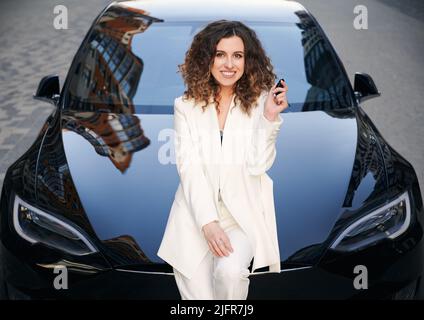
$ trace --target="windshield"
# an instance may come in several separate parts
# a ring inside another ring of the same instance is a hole
[[[80,50],[68,79],[69,84],[65,91],[64,108],[85,111],[102,111],[120,113],[172,113],[174,99],[182,95],[185,89],[181,74],[177,72],[179,64],[183,63],[185,55],[195,34],[208,23],[203,21],[175,22],[154,22],[141,19],[134,20],[124,16],[120,22],[115,17],[94,27],[86,43]],[[333,55],[331,49],[313,22],[303,19],[301,23],[290,23],[244,22],[250,27],[255,30],[274,67],[274,71],[278,78],[284,78],[289,86],[288,98],[291,106],[287,111],[293,112],[344,108],[352,105],[352,90],[349,82]]]

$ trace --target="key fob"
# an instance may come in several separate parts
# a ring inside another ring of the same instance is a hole
[[[281,80],[285,81],[283,78],[279,80],[276,87],[278,88],[279,87],[284,88],[284,86],[281,82]],[[281,93],[281,92],[277,94],[276,95],[276,96]]]

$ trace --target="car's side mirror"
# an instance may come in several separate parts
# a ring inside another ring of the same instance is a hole
[[[362,102],[369,99],[380,96],[381,94],[378,90],[371,76],[365,73],[361,73],[357,72],[355,73],[354,82],[354,89],[355,95],[358,100],[358,102]]]
[[[35,95],[33,96],[34,98],[35,99],[51,103],[55,105],[56,105],[59,100],[60,96],[60,92],[59,77],[58,75],[50,75],[43,77],[40,82],[37,90]]]

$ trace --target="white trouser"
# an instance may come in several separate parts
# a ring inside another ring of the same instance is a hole
[[[253,253],[248,238],[238,225],[236,227],[226,231],[234,251],[227,257],[216,257],[209,251],[205,256],[193,277],[189,279],[184,276],[174,268],[175,278],[182,300],[211,300],[215,299],[222,300],[244,300],[247,298],[249,285],[249,270],[248,268],[253,257]]]

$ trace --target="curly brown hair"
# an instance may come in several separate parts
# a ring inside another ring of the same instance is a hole
[[[262,91],[270,89],[274,84],[276,77],[273,71],[273,67],[254,31],[239,21],[218,20],[209,24],[202,30],[196,34],[190,48],[186,53],[184,63],[178,66],[183,78],[187,89],[184,93],[184,99],[194,99],[196,103],[205,103],[202,107],[203,112],[210,102],[214,102],[218,113],[219,113],[220,86],[211,74],[211,69],[213,65],[218,42],[223,38],[228,38],[233,36],[237,36],[241,38],[244,44],[245,50],[245,67],[243,75],[237,82],[234,89],[235,97],[235,102],[239,102],[244,112],[250,116],[250,112],[251,108],[256,107],[256,102]]]

